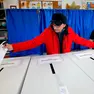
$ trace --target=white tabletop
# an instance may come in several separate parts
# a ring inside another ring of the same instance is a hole
[[[0,73],[0,94],[18,94],[20,90],[23,80],[23,78],[24,78],[27,67],[30,60],[30,57],[19,57],[15,58],[10,58],[4,59],[2,65],[1,64],[0,68],[4,67],[4,68]]]
[[[63,62],[57,63],[53,63],[53,65],[55,69],[56,73],[58,76],[60,80],[59,83],[60,81],[63,85],[67,86],[67,88],[69,92],[69,94],[94,94],[94,82],[82,71],[80,67],[75,64],[68,56],[68,54],[63,54],[61,55],[62,61]],[[94,71],[92,71],[93,72],[94,74]]]
[[[52,74],[50,67],[50,65],[48,64],[38,64],[38,59],[39,61],[40,56],[36,56],[38,57],[32,57],[28,72],[23,86],[22,93],[20,94],[59,94],[59,90],[58,90],[57,85],[56,78],[55,80],[54,74]]]
[[[32,56],[31,59],[29,67],[23,85],[21,92],[21,94],[60,94],[59,88],[61,84],[62,85],[67,86],[67,88],[69,92],[69,94],[94,94],[94,83],[93,79],[94,75],[94,71],[93,60],[92,60],[89,58],[78,59],[74,54],[75,53],[88,52],[93,54],[93,51],[91,50],[85,50],[87,51],[73,52],[65,54],[58,55],[56,58],[52,58],[57,55],[52,55],[53,57],[48,58],[48,56]],[[3,65],[5,67],[4,68],[0,73],[0,94],[19,94],[20,87],[22,86],[22,82],[28,65],[30,58],[30,57],[23,58],[19,57],[21,58],[14,59],[10,59],[7,61],[12,63],[18,62],[20,62],[12,66],[8,67],[5,66]],[[49,63],[48,65],[49,59],[52,64],[53,64],[56,74],[57,75],[53,74],[52,73]],[[5,64],[6,64],[7,60],[5,60],[4,59],[3,64]],[[47,64],[43,64],[44,62]],[[59,56],[60,58],[57,57]],[[56,60],[55,62],[53,61]],[[38,63],[40,62],[41,64]],[[44,59],[41,59],[42,58]],[[41,62],[42,60],[42,63]],[[84,61],[86,62],[83,62]]]
[[[93,57],[94,59],[94,50],[89,49],[87,50],[86,50],[75,52],[68,54],[68,55],[73,62],[78,66],[82,69],[81,70],[85,72],[92,80],[93,82],[94,80],[94,60],[90,59],[90,56],[84,57],[80,59],[75,55],[79,54],[83,54],[88,53],[89,54],[93,54],[92,58]],[[84,56],[85,56],[85,55],[84,54]]]

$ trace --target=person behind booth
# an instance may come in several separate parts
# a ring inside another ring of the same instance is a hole
[[[91,41],[94,41],[94,29],[91,33],[90,38]]]
[[[54,13],[52,16],[51,23],[49,27],[47,28],[45,28],[44,32],[43,32],[38,36],[31,40],[21,42],[17,43],[10,44],[6,44],[5,47],[8,48],[9,51],[17,52],[20,51],[28,50],[36,47],[42,44],[45,44],[46,46],[47,55],[48,54],[56,54],[69,52],[71,51],[72,43],[73,42],[77,43],[75,44],[81,44],[79,45],[85,46],[90,48],[94,48],[94,42],[91,41],[83,38],[76,34],[73,29],[69,26],[68,27],[67,20],[66,16],[65,16],[61,13]]]

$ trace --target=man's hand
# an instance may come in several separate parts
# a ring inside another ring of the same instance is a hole
[[[4,48],[6,48],[10,51],[14,50],[13,49],[12,45],[7,43],[7,44],[4,45]]]

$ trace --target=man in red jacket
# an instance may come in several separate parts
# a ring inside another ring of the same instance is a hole
[[[51,22],[51,25],[47,28],[38,36],[31,40],[26,41],[13,44],[6,44],[6,46],[4,46],[10,50],[14,50],[12,51],[15,52],[27,50],[34,48],[44,43],[46,46],[47,55],[48,54],[54,54],[63,53],[70,52],[71,50],[72,42],[74,42],[83,46],[89,47],[90,48],[94,48],[94,42],[92,42],[83,38],[79,36],[74,32],[72,28],[67,25],[67,20],[65,16],[63,14],[59,13],[54,13],[56,14],[53,14]]]

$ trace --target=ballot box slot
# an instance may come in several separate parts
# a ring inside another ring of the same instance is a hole
[[[50,67],[53,75],[54,73],[55,75],[55,70],[52,63],[50,63]]]

